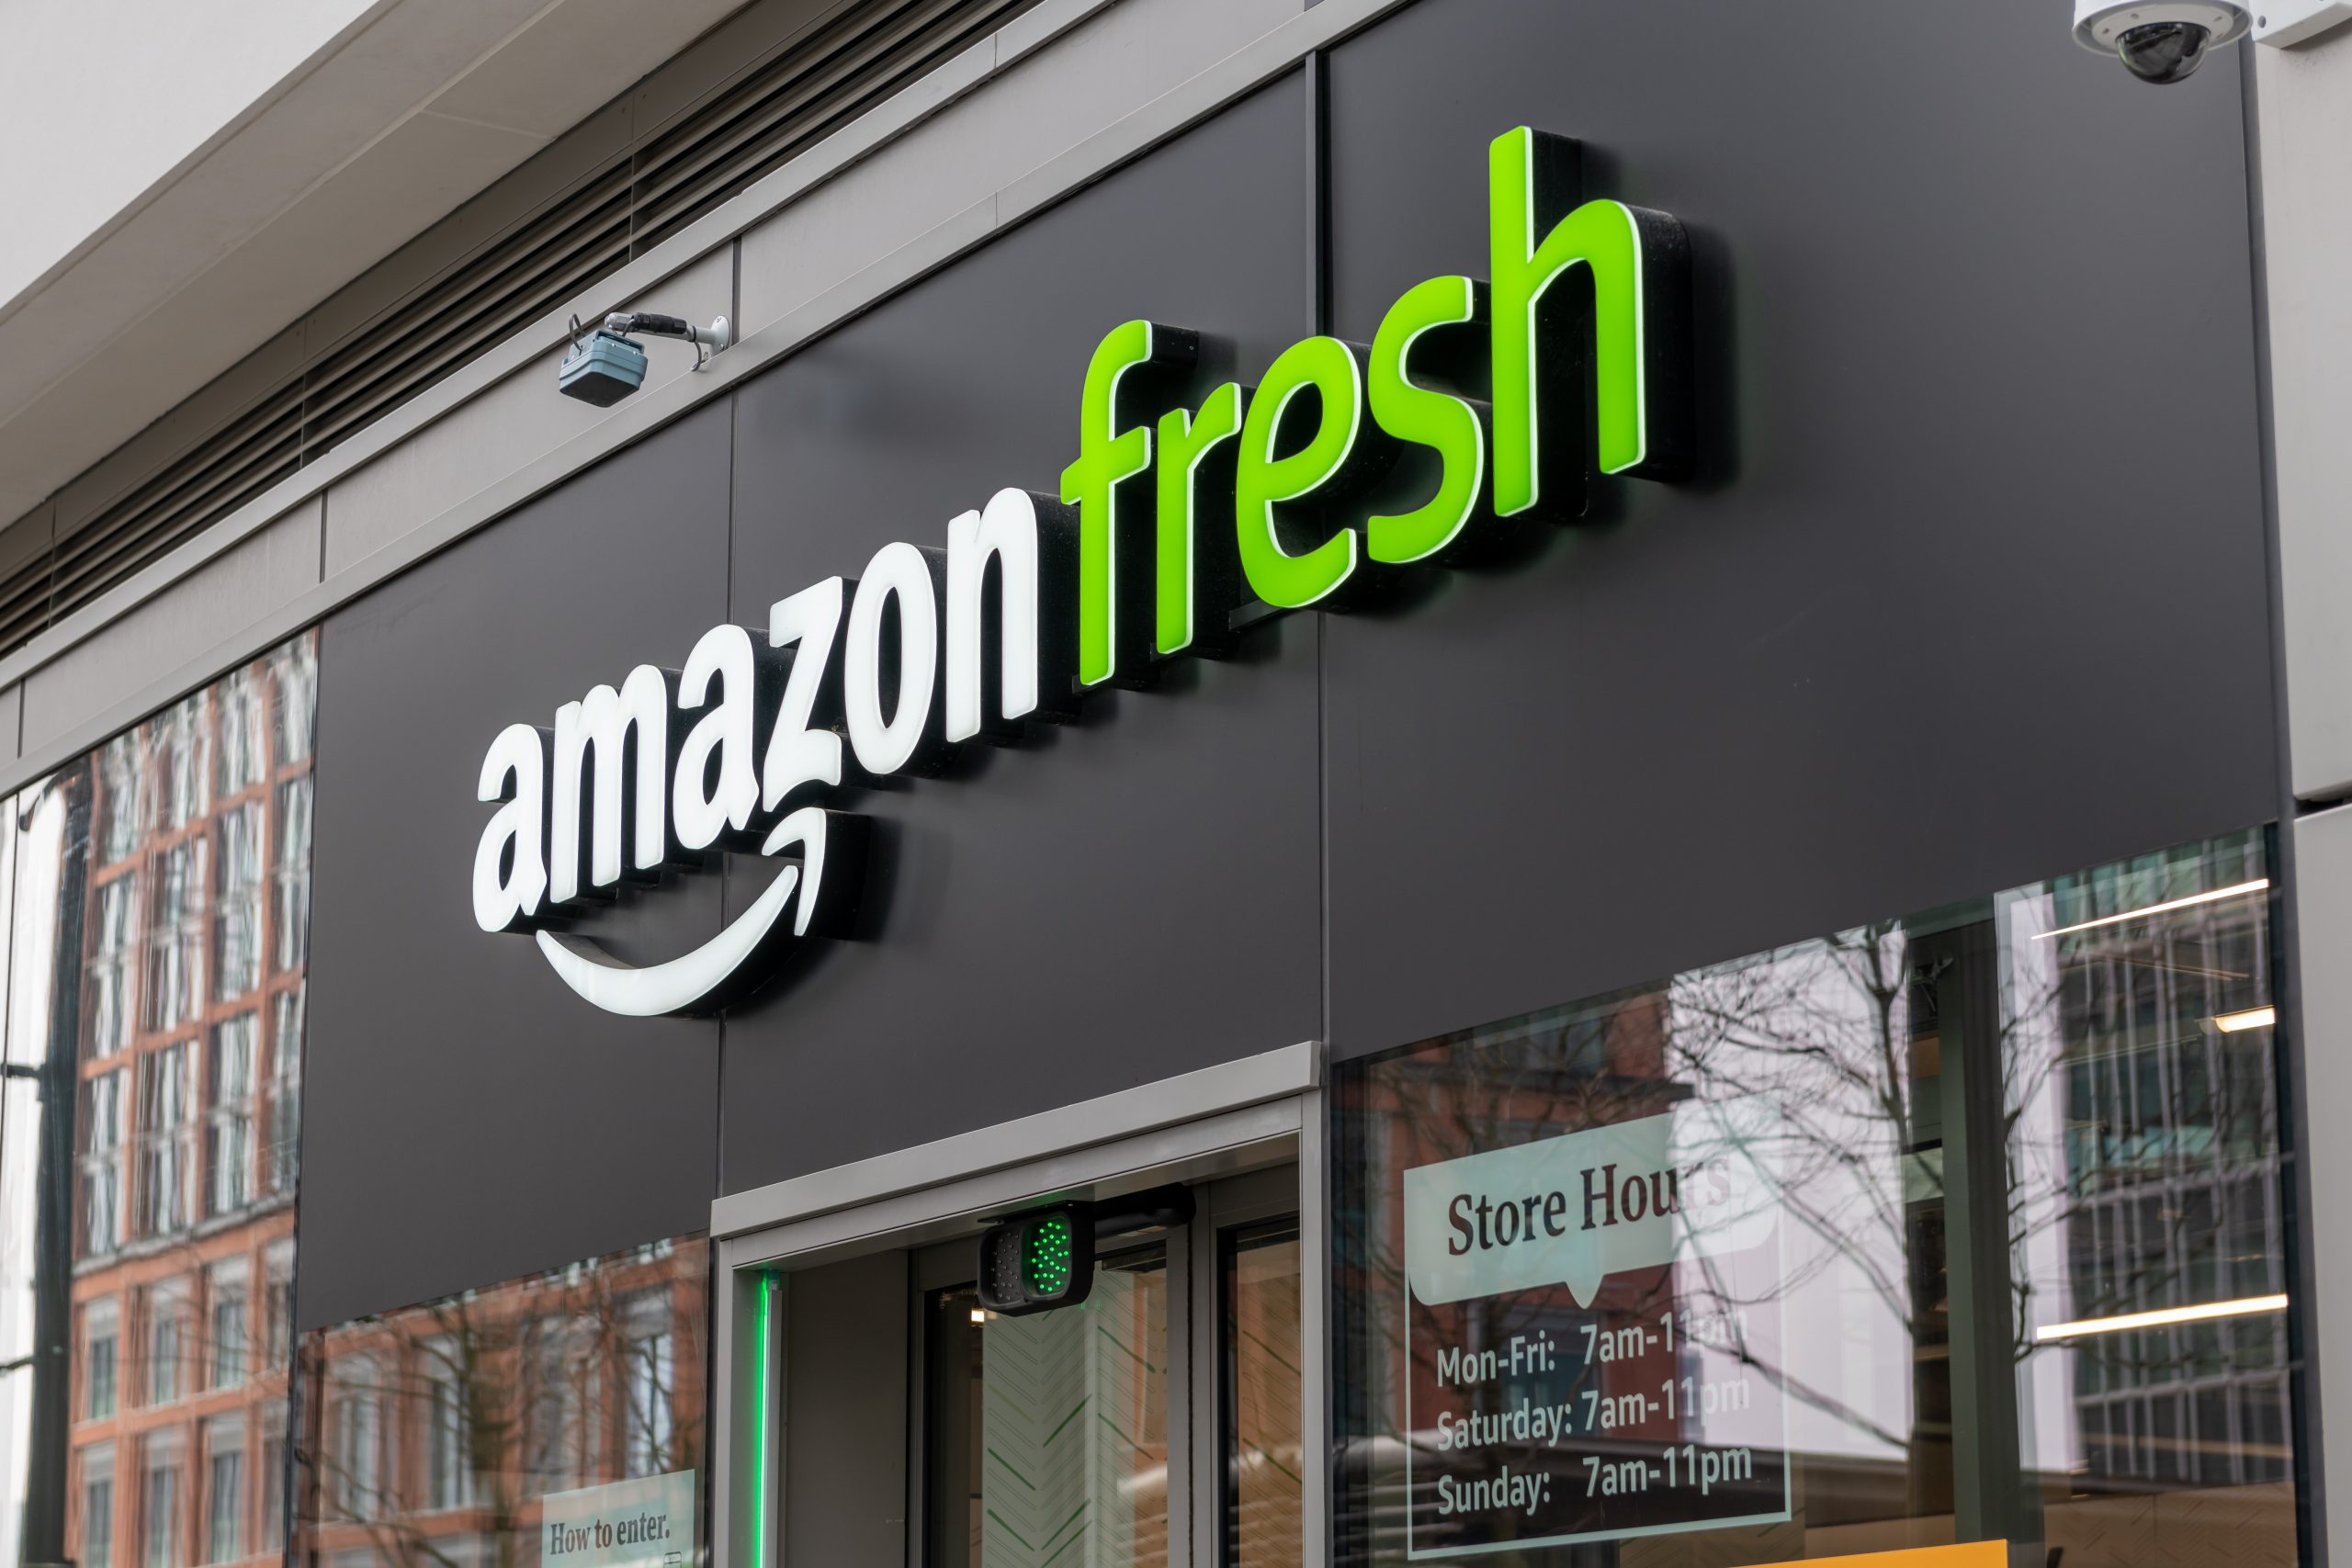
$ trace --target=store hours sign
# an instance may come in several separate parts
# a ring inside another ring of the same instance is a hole
[[[1200,357],[1194,332],[1143,320],[1114,327],[1094,351],[1080,389],[1077,452],[1053,494],[1009,487],[950,521],[939,544],[886,544],[855,578],[829,577],[775,602],[763,627],[713,626],[673,669],[646,663],[556,709],[551,726],[515,722],[492,739],[476,781],[478,799],[495,806],[474,856],[471,906],[483,931],[528,932],[564,983],[599,1008],[633,1015],[715,1011],[757,988],[790,942],[842,931],[857,903],[865,819],[828,805],[836,790],[894,776],[936,774],[956,746],[1018,742],[1029,724],[1070,718],[1089,690],[1145,681],[1157,661],[1225,652],[1238,625],[1263,614],[1364,604],[1396,570],[1453,561],[1480,543],[1481,525],[1526,513],[1574,514],[1587,472],[1672,479],[1690,463],[1687,237],[1676,219],[1612,200],[1577,200],[1576,144],[1520,127],[1489,147],[1489,276],[1431,277],[1398,298],[1368,346],[1311,336],[1281,353],[1252,389],[1227,383],[1188,409],[1167,395]],[[673,871],[691,874],[729,850],[785,863],[766,889],[703,947],[651,965],[622,964],[580,928],[600,904]],[[1371,487],[1408,447],[1425,451],[1436,479],[1414,504],[1379,511]],[[1491,397],[1478,401],[1442,378],[1441,367],[1482,355]]]
[[[1403,1178],[1407,1309],[1408,1556],[1425,1558],[1778,1522],[1791,1516],[1781,1303],[1785,1293],[1776,1111],[1761,1098],[1679,1104],[1668,1112],[1408,1168]]]

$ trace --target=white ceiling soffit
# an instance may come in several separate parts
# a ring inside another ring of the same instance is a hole
[[[20,515],[334,292],[603,105],[743,4],[743,0],[7,0],[11,41],[0,54],[0,144],[34,152],[0,160],[0,525]]]

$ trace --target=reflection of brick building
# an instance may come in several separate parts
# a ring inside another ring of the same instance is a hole
[[[79,987],[49,998],[53,1029],[75,1018],[79,1056],[72,1224],[69,1552],[80,1563],[146,1568],[277,1557],[282,1547],[299,1105],[311,862],[315,636],[305,636],[187,698],[102,748],[89,761],[85,810],[72,812],[43,867],[36,831],[20,855],[20,913],[46,896],[58,909],[58,941],[80,943]]]
[[[328,1564],[537,1562],[542,1496],[607,1483],[703,1469],[707,1245],[696,1236],[657,1244],[311,1335],[302,1344],[305,1427],[298,1450],[298,1558]]]

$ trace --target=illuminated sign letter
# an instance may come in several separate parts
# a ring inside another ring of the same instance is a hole
[[[472,900],[478,925],[486,931],[522,931],[538,913],[548,884],[543,840],[546,766],[545,731],[519,722],[502,730],[485,755],[478,784],[478,800],[503,802],[487,825],[478,846],[473,870]]]
[[[1082,386],[1079,456],[1062,472],[1062,500],[1079,509],[1080,542],[1079,574],[1078,674],[1083,685],[1099,685],[1118,674],[1123,643],[1135,634],[1122,628],[1120,601],[1135,596],[1121,560],[1121,535],[1128,525],[1120,503],[1130,481],[1151,468],[1151,432],[1147,423],[1128,427],[1123,421],[1122,392],[1131,372],[1147,366],[1179,367],[1193,364],[1199,344],[1196,333],[1137,320],[1116,326],[1101,341],[1091,359]]]
[[[876,776],[926,769],[937,761],[940,747],[935,711],[940,660],[939,592],[944,553],[898,541],[877,550],[862,576],[849,613],[844,656],[843,699],[851,747],[861,768]],[[893,687],[887,713],[883,688],[887,679]]]
[[[1018,737],[1022,717],[1067,715],[1070,674],[1062,628],[1064,560],[1070,552],[1070,527],[1058,506],[1014,488],[1000,491],[982,510],[962,513],[949,524],[946,570],[944,738],[950,743],[971,739],[986,731],[999,738]],[[986,613],[985,592],[991,561],[996,567],[999,614],[992,624]],[[997,669],[997,711],[993,720],[983,711],[989,667]]]
[[[1230,452],[1224,451],[1226,484],[1202,489],[1202,468],[1239,434],[1245,394],[1238,384],[1228,383],[1212,391],[1195,416],[1180,408],[1165,413],[1159,420],[1156,485],[1155,652],[1167,656],[1205,646],[1220,649],[1227,641],[1225,617],[1239,598],[1230,527],[1202,526],[1201,509],[1218,490],[1230,498]],[[1217,519],[1229,523],[1220,507]]]
[[[1366,522],[1366,551],[1374,561],[1394,564],[1410,563],[1438,556],[1458,539],[1480,505],[1486,479],[1486,431],[1479,409],[1466,400],[1417,385],[1410,378],[1408,362],[1419,341],[1430,331],[1477,321],[1481,310],[1478,287],[1465,276],[1430,278],[1408,290],[1388,310],[1374,339],[1369,375],[1369,403],[1375,422],[1393,437],[1433,449],[1442,464],[1437,491],[1420,507],[1397,514],[1373,514]]]
[[[619,883],[624,873],[624,809],[628,807],[628,869],[655,873],[667,856],[666,808],[671,761],[669,718],[672,676],[651,665],[633,669],[619,690],[599,684],[581,702],[565,704],[557,711],[550,816],[550,897],[560,905],[581,897],[582,791],[585,764],[593,763],[594,815],[586,845],[591,889],[603,890]],[[634,773],[625,769],[626,754],[634,750]]]
[[[1331,337],[1312,337],[1290,346],[1270,366],[1247,411],[1238,453],[1235,489],[1236,528],[1239,559],[1250,587],[1264,603],[1281,608],[1302,608],[1325,600],[1347,583],[1359,566],[1358,538],[1352,530],[1332,525],[1325,538],[1295,555],[1284,547],[1277,506],[1315,497],[1332,501],[1366,456],[1363,374],[1356,348]],[[1314,428],[1303,446],[1278,456],[1286,415],[1303,394],[1313,393]],[[1319,520],[1330,509],[1319,506],[1304,510]]]
[[[1688,412],[1676,371],[1685,348],[1680,306],[1687,294],[1688,240],[1680,224],[1670,216],[1610,200],[1583,201],[1537,240],[1539,186],[1565,186],[1566,178],[1553,172],[1573,164],[1574,144],[1520,127],[1495,140],[1489,151],[1495,510],[1505,517],[1530,509],[1544,498],[1539,461],[1545,425],[1539,401],[1538,308],[1546,290],[1570,269],[1582,265],[1590,272],[1595,449],[1590,461],[1601,473],[1665,478],[1676,476],[1689,457]],[[1576,357],[1557,344],[1550,362],[1565,369]]]
[[[674,778],[672,807],[674,833],[681,848],[691,852],[710,847],[725,830],[746,831],[761,799],[755,733],[763,683],[772,689],[779,682],[761,680],[763,666],[773,671],[776,661],[764,658],[748,629],[724,624],[710,629],[697,642],[680,674],[677,701],[681,715],[704,707],[714,676],[721,685],[718,703],[689,729],[681,746]]]

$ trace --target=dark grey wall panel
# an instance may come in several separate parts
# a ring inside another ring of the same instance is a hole
[[[677,665],[701,631],[724,616],[730,410],[722,403],[649,439],[331,618],[322,633],[315,895],[300,1213],[300,1321],[308,1328],[707,1224],[713,1185],[718,1025],[710,1022],[625,1020],[597,1011],[564,989],[526,938],[482,934],[469,910],[469,865],[488,808],[470,804],[482,754],[498,729],[516,720],[551,724],[555,707],[644,660]],[[711,934],[720,912],[717,877],[680,878],[600,918],[598,934],[638,961],[675,955]]]
[[[2272,816],[2276,784],[2238,71],[2225,57],[2183,85],[2154,91],[2074,46],[2049,0],[1973,0],[1960,32],[1947,8],[1859,0],[1787,6],[1733,0],[1426,0],[1334,51],[1332,262],[1339,330],[1363,340],[1401,289],[1441,271],[1486,275],[1484,147],[1518,122],[1586,140],[1589,190],[1677,213],[1697,238],[1709,484],[1600,486],[1617,517],[1562,530],[1534,564],[1448,581],[1434,601],[1390,617],[1334,618],[1327,626],[1333,1044],[1354,1054]]]
[[[1320,1030],[1316,623],[1302,618],[1264,637],[1235,663],[1186,665],[1169,689],[1098,699],[1081,724],[981,758],[969,776],[922,782],[865,797],[880,838],[868,891],[880,906],[873,938],[815,952],[788,984],[729,1020],[726,1034],[724,1187],[740,1190],[1315,1036]],[[1140,314],[1218,334],[1247,376],[1307,329],[1304,91],[1295,78],[1273,85],[816,345],[739,394],[734,616],[763,625],[768,603],[830,573],[855,574],[877,547],[895,538],[944,546],[948,519],[1005,485],[1053,492],[1074,449],[1083,367],[1104,330]],[[739,858],[729,900],[739,907],[762,867]]]
[[[902,1568],[907,1560],[908,1391],[912,1337],[908,1253],[900,1251],[859,1258],[791,1274],[786,1286],[782,1554],[785,1563],[821,1563],[830,1568]]]

